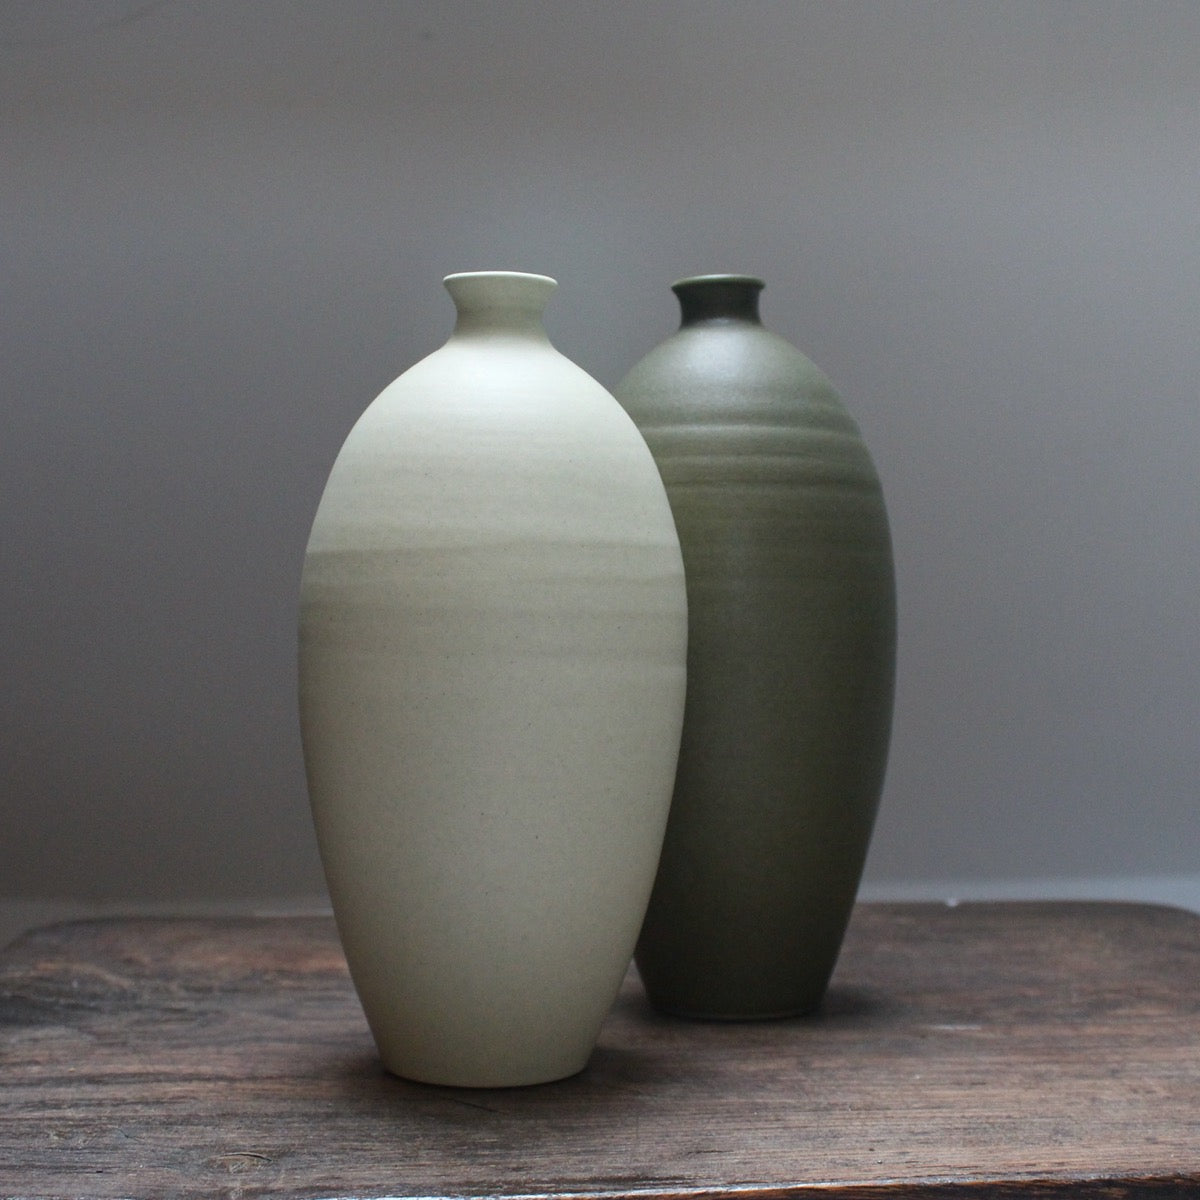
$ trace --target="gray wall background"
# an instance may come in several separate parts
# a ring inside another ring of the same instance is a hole
[[[452,270],[501,267],[549,272],[561,281],[548,318],[557,345],[608,386],[677,323],[670,282],[690,272],[733,270],[765,275],[764,318],[829,372],[861,425],[884,479],[894,528],[901,602],[899,698],[890,773],[866,881],[869,893],[1168,891],[1200,906],[1200,503],[1200,4],[1031,0],[797,3],[756,0],[163,0],[0,2],[0,358],[4,393],[0,437],[0,899],[12,906],[288,904],[322,896],[305,795],[293,691],[296,586],[310,521],[332,459],[355,417],[392,377],[445,339],[453,312],[439,280]]]

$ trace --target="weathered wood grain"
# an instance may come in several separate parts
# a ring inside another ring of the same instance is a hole
[[[451,1090],[406,1083],[382,1072],[351,988],[331,921],[321,919],[113,921],[56,926],[27,936],[0,955],[0,1195],[14,1197],[324,1197],[645,1196],[663,1200],[825,1198],[1200,1196],[1200,917],[1168,908],[1103,904],[860,905],[824,1011],[814,1018],[757,1024],[689,1023],[655,1015],[631,973],[586,1072],[560,1084],[512,1091]]]

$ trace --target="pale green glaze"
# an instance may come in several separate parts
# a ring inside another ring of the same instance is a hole
[[[550,345],[540,318],[555,281],[519,272],[477,272],[446,279],[459,316],[449,342],[398,377],[360,416],[337,457],[314,520],[301,585],[299,695],[306,770],[318,842],[350,971],[386,1067],[423,1082],[490,1087],[546,1082],[582,1069],[627,969],[653,882],[670,801],[684,700],[686,597],[680,552],[661,478],[633,423],[608,392]]]
[[[683,309],[682,328],[638,363],[614,391],[646,437],[666,485],[683,552],[689,603],[688,677],[682,748],[663,856],[636,958],[652,1002],[662,1010],[701,1017],[748,1018],[800,1014],[818,1005],[831,974],[858,886],[882,787],[890,734],[895,658],[895,588],[888,523],[877,473],[856,426],[825,376],[805,356],[761,325],[756,308],[762,281],[742,276],[703,276],[674,285]]]

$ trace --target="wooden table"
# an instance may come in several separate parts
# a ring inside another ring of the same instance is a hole
[[[815,1018],[756,1024],[690,1023],[654,1015],[631,972],[587,1071],[563,1083],[521,1090],[452,1090],[406,1083],[382,1072],[350,985],[332,924],[328,919],[146,920],[73,923],[34,932],[0,954],[0,1195],[27,1197],[413,1197],[576,1196],[782,1200],[786,1197],[1200,1197],[1200,917],[1172,909],[1128,904],[860,905],[823,1013]]]

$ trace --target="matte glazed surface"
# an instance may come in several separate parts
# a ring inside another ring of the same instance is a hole
[[[637,429],[608,392],[550,346],[540,320],[555,281],[512,272],[449,276],[459,321],[447,345],[403,374],[362,414],[335,463],[313,527],[302,585],[300,701],[312,805],[328,881],[352,973],[385,1062],[394,1072],[425,1081],[486,1086],[539,1082],[581,1069],[628,964],[652,883],[670,797],[683,705],[687,603],[679,547],[660,477]]]
[[[833,967],[861,875],[884,776],[890,732],[895,646],[895,597],[889,530],[878,477],[858,430],[826,377],[805,356],[760,324],[756,305],[762,281],[744,276],[707,276],[676,284],[684,318],[681,329],[637,364],[615,391],[650,444],[667,488],[683,550],[690,607],[687,703],[674,801],[660,869],[636,959],[652,1000],[664,1009],[694,1016],[763,1017],[804,1012],[818,1003]]]

